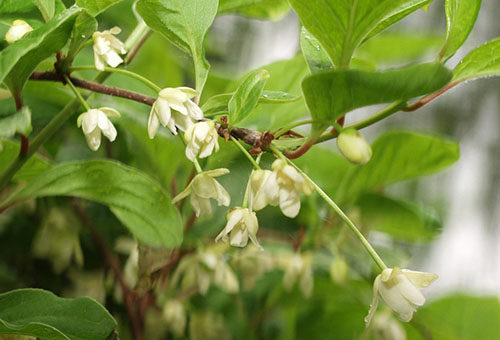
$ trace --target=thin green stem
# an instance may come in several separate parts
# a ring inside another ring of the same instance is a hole
[[[91,110],[90,106],[88,104],[84,98],[82,96],[78,90],[71,81],[69,77],[66,75],[64,75],[64,77],[66,81],[74,93],[78,100],[79,100],[86,110],[87,111]]]
[[[197,173],[198,174],[203,172],[203,170],[196,157],[193,162],[195,169]],[[187,147],[187,145],[183,135],[179,132],[178,135],[185,147]]]
[[[124,43],[124,47],[128,52],[126,57],[125,58],[125,63],[128,64],[128,59],[127,59],[130,53],[130,50],[138,44],[144,37],[148,35],[150,30],[148,26],[146,25],[144,21],[140,20],[125,42]]]
[[[260,167],[255,160],[237,139],[231,135],[230,136],[231,140],[234,142],[241,151],[249,160],[252,164],[255,169],[260,169]]]
[[[158,86],[148,79],[134,72],[127,70],[118,68],[104,67],[104,71],[107,72],[117,73],[126,75],[139,81],[140,81],[157,93],[159,93],[162,89]],[[96,70],[95,66],[89,65],[86,65],[82,66],[75,66],[71,68],[71,71],[88,70]]]
[[[333,200],[301,169],[290,160],[285,157],[275,146],[271,145],[270,148],[275,153],[281,158],[285,160],[299,172],[314,188],[318,193],[327,203],[340,217],[349,227],[356,236],[360,241],[375,262],[379,267],[382,271],[388,267],[386,265],[368,241],[358,229],[355,225]]]
[[[274,134],[274,137],[277,138],[291,130],[299,126],[305,125],[307,124],[311,124],[315,122],[315,120],[311,119],[307,120],[305,120],[297,122],[292,123],[288,125],[283,128],[281,128],[278,132]]]

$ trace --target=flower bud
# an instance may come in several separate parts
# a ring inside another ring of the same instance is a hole
[[[210,156],[214,150],[217,152],[219,149],[217,129],[216,131],[214,121],[202,121],[189,126],[185,133],[184,138],[187,144],[185,151],[186,157],[193,162],[196,160],[196,157],[203,158]]]
[[[370,146],[364,138],[357,130],[353,129],[347,129],[342,131],[339,135],[337,139],[337,145],[339,150],[347,160],[354,164],[361,165],[366,164],[370,160],[372,155],[372,151]]]
[[[336,256],[332,262],[329,271],[332,281],[340,285],[346,283],[349,277],[349,267],[344,258],[340,256]]]
[[[215,239],[216,243],[220,239],[227,244],[228,238],[232,246],[240,247],[244,247],[247,245],[249,237],[253,244],[260,249],[262,248],[257,239],[256,236],[258,229],[258,221],[255,213],[247,208],[233,208],[227,215],[227,223],[225,227]]]
[[[9,29],[5,36],[5,40],[10,44],[20,39],[30,32],[34,30],[33,29],[28,23],[23,20],[15,20],[12,25]]]

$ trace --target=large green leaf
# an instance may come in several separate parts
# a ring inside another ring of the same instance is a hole
[[[373,155],[371,160],[365,166],[353,166],[338,187],[337,196],[341,201],[347,201],[351,202],[359,197],[363,193],[380,189],[393,183],[434,173],[454,163],[459,157],[458,143],[438,137],[408,132],[388,132],[378,138],[372,145]]]
[[[370,193],[362,196],[356,203],[359,207],[361,212],[361,219],[363,223],[367,228],[384,232],[396,239],[411,242],[421,242],[430,241],[439,234],[441,225],[437,219],[422,208],[414,204],[394,199],[380,194]]]
[[[51,166],[48,162],[39,156],[35,154],[30,158],[16,174],[13,179],[16,181],[25,181],[33,179],[50,168]],[[0,173],[2,173],[13,160],[18,157],[20,148],[19,144],[12,141],[6,140],[1,141],[2,146],[2,150],[0,150]]]
[[[315,36],[324,48],[337,68],[347,68],[356,49],[370,34],[377,33],[392,24],[419,8],[431,2],[431,0],[347,0],[343,1],[331,0],[290,0],[290,3],[306,28]]]
[[[229,119],[228,120],[230,125],[241,121],[249,115],[256,106],[262,94],[264,87],[269,76],[269,72],[265,70],[255,70],[248,75],[241,83],[231,98],[228,104]]]
[[[206,34],[216,15],[218,4],[218,0],[192,0],[188,1],[180,0],[139,0],[136,7],[137,11],[144,19],[147,25],[164,36],[184,51],[192,55],[194,63],[196,82],[196,89],[201,92],[203,88],[207,78],[210,65],[205,58],[205,51],[203,44]]]
[[[10,26],[14,20],[21,19],[29,23],[33,28],[37,28],[46,23],[39,8],[35,2],[40,2],[42,6],[46,6],[47,15],[53,14],[52,16],[61,12],[66,9],[62,1],[63,0],[4,0],[0,2],[0,23]],[[53,10],[52,7],[52,2],[53,4]]]
[[[446,0],[445,7],[447,26],[447,35],[445,44],[440,53],[441,58],[445,60],[449,59],[460,48],[467,38],[475,23],[478,15],[481,4],[481,0]]]
[[[287,0],[220,0],[219,3],[218,14],[234,13],[253,18],[263,19],[278,20],[289,11],[289,5]]]
[[[74,299],[61,298],[48,291],[37,289],[20,289],[9,292],[0,295],[0,334],[14,334],[30,336],[46,340],[105,340],[113,334],[117,326],[116,322],[109,312],[95,300],[85,297]]]
[[[85,9],[89,14],[95,17],[96,16],[111,6],[123,1],[124,0],[76,0],[76,5],[81,7]]]
[[[319,71],[330,70],[334,68],[334,67],[328,55],[319,42],[305,27],[302,27],[300,35],[300,44],[302,52],[307,63],[309,69],[312,74]]]
[[[409,99],[435,91],[448,83],[452,76],[452,72],[439,63],[428,63],[415,65],[384,71],[363,71],[357,70],[331,71],[314,74],[304,79],[302,85],[303,93],[312,116],[315,120],[332,122],[341,117],[349,111],[363,106]]]
[[[171,247],[180,245],[182,241],[182,221],[177,210],[166,193],[156,181],[139,171],[116,162],[103,160],[62,163],[43,173],[32,181],[28,185],[8,199],[3,206],[14,200],[48,196],[72,196],[87,199],[107,205],[116,216],[130,231],[141,242],[155,246]]]
[[[33,1],[37,6],[42,14],[43,18],[47,22],[51,20],[55,13],[55,0],[33,0]]]
[[[86,12],[81,12],[77,17],[72,31],[67,55],[67,59],[69,63],[71,63],[81,47],[88,39],[92,37],[93,32],[97,31],[97,20]]]
[[[497,339],[500,332],[500,302],[497,296],[483,297],[460,295],[453,295],[435,301],[422,307],[414,316],[414,324],[407,327],[408,339],[417,340],[423,340],[429,337],[424,338],[414,325],[420,325],[424,325],[427,332],[432,335],[432,339],[447,340],[462,340]]]
[[[0,138],[8,138],[13,137],[17,132],[26,136],[32,131],[31,121],[31,111],[26,105],[22,110],[6,117],[0,117]]]
[[[27,79],[32,72],[43,60],[59,51],[66,43],[70,37],[74,22],[77,16],[82,10],[76,7],[72,7],[54,17],[49,23],[40,27],[21,39],[10,45],[0,52],[0,82],[4,81],[12,92],[21,91]]]
[[[453,81],[462,81],[485,77],[496,76],[500,76],[500,38],[497,38],[486,43],[478,47],[472,51],[458,64],[454,70],[454,74]]]

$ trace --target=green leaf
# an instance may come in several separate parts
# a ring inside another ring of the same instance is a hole
[[[177,46],[184,51],[188,53],[193,57],[196,82],[196,89],[201,93],[207,78],[210,66],[205,57],[205,51],[203,44],[206,34],[216,15],[218,4],[218,0],[192,0],[188,1],[180,0],[138,0],[136,7],[137,11],[143,18],[148,26],[160,33]]]
[[[254,70],[241,83],[231,98],[228,104],[228,109],[229,115],[228,120],[230,126],[245,119],[252,111],[256,106],[262,94],[266,82],[270,75],[267,70]]]
[[[438,300],[424,306],[415,314],[414,318],[417,325],[424,325],[434,339],[447,340],[466,340],[489,339],[497,339],[500,332],[500,302],[497,296],[485,297],[481,297],[461,295],[453,295]],[[409,335],[408,339],[424,339],[418,333],[413,325],[408,325],[407,330]]]
[[[17,182],[22,181],[28,181],[33,179],[50,168],[51,164],[42,158],[37,154],[35,154],[30,158],[16,174],[13,179]],[[19,151],[20,147],[19,144],[9,140],[1,141],[2,147],[0,150],[0,173],[4,171],[11,162],[19,155]]]
[[[228,104],[230,100],[234,94],[234,93],[226,93],[217,95],[210,98],[202,105],[202,109],[204,113],[205,117],[224,114],[228,114]],[[264,90],[261,95],[258,101],[259,104],[263,103],[266,104],[274,104],[287,103],[294,102],[300,100],[300,96],[298,96],[288,93],[280,91],[272,91]]]
[[[67,56],[67,62],[71,63],[78,52],[80,48],[88,39],[92,37],[93,32],[97,31],[97,20],[86,12],[82,12],[77,16],[71,35]]]
[[[389,184],[434,173],[449,166],[459,159],[459,150],[457,142],[427,135],[405,132],[388,132],[379,137],[372,145],[373,155],[371,160],[364,166],[353,166],[338,187],[337,196],[340,201],[351,202],[364,193],[383,188]]]
[[[18,133],[28,136],[32,130],[31,121],[31,110],[25,106],[22,110],[13,114],[9,116],[0,118],[0,138],[9,138],[13,136]]]
[[[430,241],[440,233],[441,225],[436,218],[417,205],[391,198],[380,194],[371,193],[363,195],[356,203],[360,207],[362,224],[368,228],[384,232],[399,240],[410,242],[425,242]]]
[[[50,196],[72,196],[90,200],[106,205],[140,242],[155,246],[172,247],[180,245],[182,241],[183,227],[180,215],[168,196],[158,183],[140,171],[123,165],[117,162],[101,160],[61,163],[42,174],[2,204],[4,206],[14,200]]]
[[[83,8],[91,15],[95,17],[96,16],[104,11],[108,8],[124,0],[76,0],[76,5]]]
[[[39,9],[45,21],[46,22],[47,22],[51,20],[55,13],[55,0],[32,0],[36,5]]]
[[[0,334],[12,334],[25,335],[48,340],[105,340],[114,333],[117,326],[116,321],[105,308],[96,301],[87,297],[72,299],[61,298],[48,291],[37,289],[20,289],[0,294]]]
[[[446,0],[445,7],[447,26],[447,32],[446,41],[440,53],[440,57],[445,60],[449,59],[463,44],[469,35],[476,21],[481,4],[481,0]]]
[[[333,64],[325,51],[317,39],[304,27],[302,27],[300,37],[300,44],[302,52],[307,63],[309,69],[311,73],[315,73],[319,71],[330,70],[334,68]]]
[[[51,11],[51,3],[54,3],[54,11],[52,15],[58,14],[64,11],[66,8],[61,0],[22,0],[24,1],[16,0],[4,0],[0,2],[0,23],[10,26],[14,20],[19,19],[24,20],[30,24],[35,29],[45,24],[46,23],[42,16],[41,10],[36,6],[35,1],[39,1],[42,3],[48,3],[48,10]]]
[[[70,36],[75,18],[82,10],[76,7],[71,7],[55,17],[48,23],[40,27],[21,39],[10,45],[0,52],[0,82],[4,81],[12,93],[21,91],[25,83],[29,76],[39,63],[48,57],[53,55],[65,45]]]
[[[458,64],[454,70],[454,74],[453,81],[462,81],[475,79],[485,77],[496,76],[500,76],[500,38],[497,38],[486,43],[478,47],[472,51]]]
[[[431,0],[348,0],[340,2],[336,0],[289,0],[291,5],[298,15],[306,29],[314,35],[325,49],[336,68],[347,68],[355,51],[364,40],[391,25],[417,9],[431,2]]]
[[[313,119],[321,121],[334,121],[353,109],[369,105],[408,99],[436,91],[449,82],[453,73],[439,63],[427,63],[383,71],[364,71],[358,70],[332,71],[314,74],[304,79],[302,86],[302,90]]]
[[[220,0],[219,3],[218,14],[234,13],[251,18],[263,19],[278,20],[284,16],[289,10],[289,6],[287,0]]]

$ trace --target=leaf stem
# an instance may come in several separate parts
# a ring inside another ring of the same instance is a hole
[[[237,139],[231,135],[230,134],[230,139],[234,142],[241,151],[248,159],[256,170],[260,169],[260,167],[257,163],[245,148],[241,144],[238,139]]]
[[[125,75],[135,79],[143,83],[157,93],[158,93],[163,89],[158,86],[148,79],[134,72],[127,70],[118,68],[104,67],[104,71],[107,72],[117,73]],[[71,71],[88,70],[96,70],[95,66],[89,65],[86,65],[82,66],[75,66],[71,68]]]
[[[283,128],[281,128],[278,132],[274,134],[274,137],[277,138],[291,130],[296,127],[304,125],[309,124],[315,123],[316,121],[312,119],[308,119],[310,120],[304,120],[297,122],[292,123],[288,125]]]
[[[271,150],[293,167],[311,184],[318,193],[327,203],[340,217],[349,227],[351,230],[360,241],[364,247],[381,270],[387,269],[386,265],[372,246],[355,225],[348,217],[328,195],[301,169],[290,160],[285,157],[274,145],[270,145]]]
[[[78,90],[71,81],[69,77],[66,75],[64,75],[64,77],[66,81],[77,98],[79,100],[86,110],[86,111],[90,111],[91,109],[87,102],[86,101],[82,96]]]

